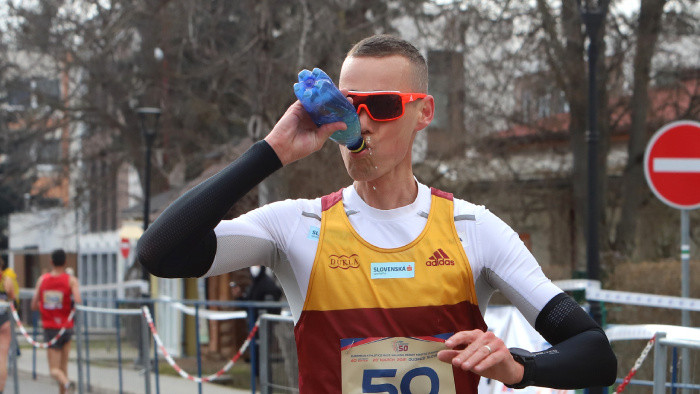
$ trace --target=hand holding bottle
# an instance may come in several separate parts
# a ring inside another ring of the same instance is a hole
[[[298,75],[299,82],[294,85],[295,94],[317,126],[341,121],[348,125],[346,129],[336,131],[329,138],[346,147],[353,152],[358,152],[364,149],[365,145],[361,135],[361,129],[356,110],[343,93],[337,88],[328,75],[318,68],[314,68],[313,71],[303,70]]]
[[[291,105],[266,137],[265,139],[275,152],[283,165],[286,165],[305,157],[319,150],[333,132],[337,130],[344,130],[347,126],[342,122],[337,122],[325,124],[319,127],[314,123],[309,115],[300,102],[298,101]]]

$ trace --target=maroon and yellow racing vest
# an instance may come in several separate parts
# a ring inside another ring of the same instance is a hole
[[[476,393],[479,376],[459,370],[436,359],[437,351],[445,348],[443,341],[457,331],[477,329],[487,330],[478,308],[471,269],[454,224],[454,208],[451,194],[432,189],[431,208],[425,228],[413,242],[399,248],[387,249],[376,247],[360,237],[351,226],[342,203],[342,190],[322,198],[322,220],[318,247],[310,278],[304,307],[295,329],[299,367],[299,387],[301,393],[361,393],[365,392],[412,393]]]

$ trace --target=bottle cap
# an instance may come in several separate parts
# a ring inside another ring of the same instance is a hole
[[[348,143],[347,148],[353,153],[358,153],[365,149],[366,147],[364,139],[360,138],[356,143],[351,145],[349,144]]]

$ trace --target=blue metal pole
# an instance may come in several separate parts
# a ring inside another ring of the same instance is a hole
[[[201,378],[202,374],[202,370],[201,347],[200,340],[199,317],[199,305],[198,302],[195,306],[195,322],[196,342],[197,350],[196,348],[197,357],[198,377]],[[199,394],[202,394],[202,384],[201,379],[198,383],[198,390]]]
[[[38,312],[36,311],[32,311],[32,322],[33,328],[32,337],[36,340],[37,336],[38,320]],[[32,379],[35,380],[37,379],[36,370],[36,347],[32,346]]]
[[[676,385],[675,385],[677,381],[677,376],[678,350],[675,346],[672,349],[672,367],[671,388],[671,394],[676,394],[677,390]]]
[[[158,347],[156,342],[154,339],[153,343],[154,355],[155,382],[156,390],[156,394],[160,394],[159,387],[159,376],[158,353]],[[155,320],[155,301],[151,299],[149,302],[151,309],[151,314],[153,319]]]
[[[253,336],[251,340],[249,348],[251,361],[251,386],[252,394],[256,392],[257,361],[256,337],[257,336]],[[249,306],[248,311],[248,324],[249,332],[251,332],[255,325],[255,321],[257,316],[256,312],[256,308],[253,306]]]
[[[122,394],[123,390],[122,362],[121,339],[119,314],[115,314],[116,338],[117,342],[118,364],[119,388],[119,393]],[[119,309],[119,300],[115,300],[115,309]]]
[[[88,316],[86,312],[84,315],[84,319],[82,319],[83,329],[85,340],[86,369],[87,387],[87,392],[91,392],[90,365],[89,346],[88,323]],[[87,300],[85,300],[83,305],[87,306]]]

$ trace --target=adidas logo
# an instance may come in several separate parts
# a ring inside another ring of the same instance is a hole
[[[450,259],[448,255],[441,249],[437,249],[432,256],[430,256],[426,262],[426,266],[436,266],[451,265],[455,265],[454,260]]]

